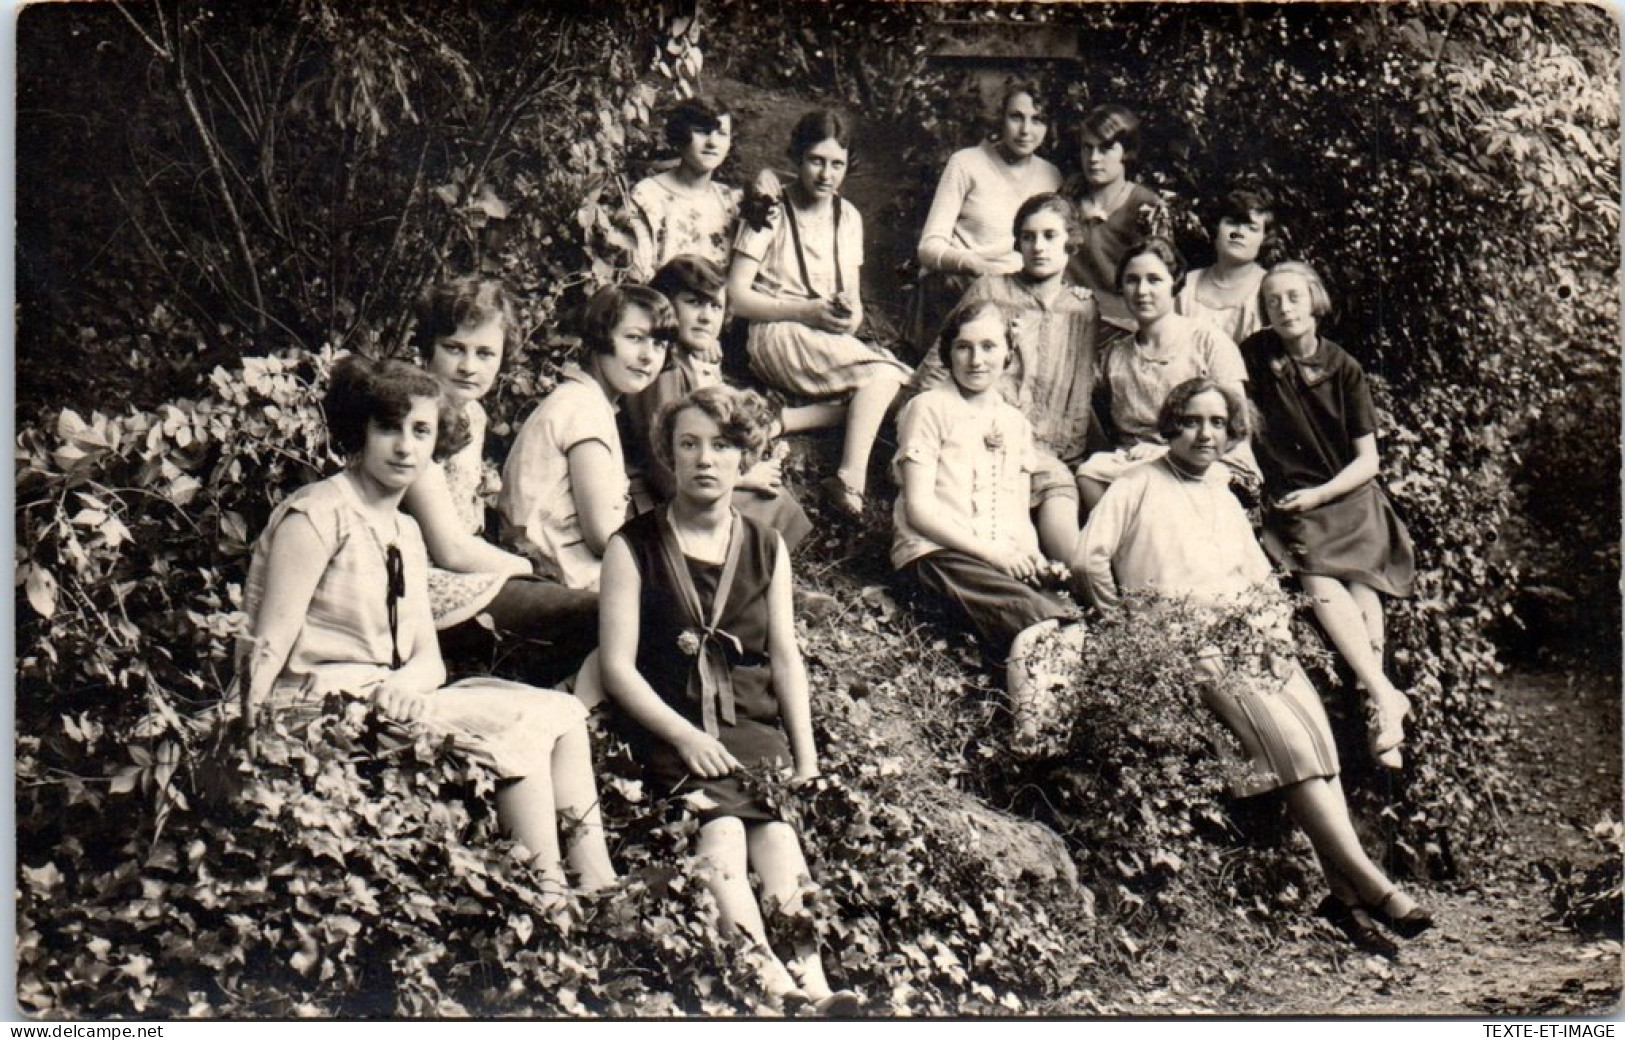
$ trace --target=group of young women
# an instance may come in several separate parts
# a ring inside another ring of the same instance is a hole
[[[421,364],[349,358],[335,367],[323,407],[345,469],[281,502],[256,546],[246,596],[251,629],[238,660],[250,707],[308,716],[333,692],[367,699],[390,722],[443,734],[498,774],[497,814],[552,884],[599,888],[616,879],[598,812],[585,709],[607,695],[651,782],[699,809],[698,852],[723,919],[757,944],[764,990],[775,1005],[843,1016],[862,1006],[858,994],[831,986],[815,945],[772,950],[760,907],[797,912],[807,868],[797,834],[751,791],[743,773],[776,762],[802,781],[819,773],[807,677],[796,641],[790,553],[812,525],[781,479],[778,435],[830,424],[845,428],[840,463],[821,488],[835,512],[863,514],[871,452],[900,392],[915,393],[897,415],[893,562],[910,580],[960,613],[1007,672],[1020,750],[1064,694],[1032,649],[1089,638],[1071,593],[1108,612],[1134,591],[1188,599],[1217,609],[1273,573],[1233,490],[1263,495],[1270,552],[1297,577],[1373,705],[1372,752],[1396,766],[1408,703],[1383,672],[1381,596],[1408,592],[1409,542],[1378,486],[1373,405],[1359,365],[1317,330],[1330,300],[1312,268],[1258,263],[1275,218],[1261,195],[1234,193],[1216,222],[1213,266],[1191,273],[1169,240],[1139,235],[1158,197],[1126,178],[1138,148],[1138,119],[1117,105],[1094,110],[1081,123],[1082,179],[1070,188],[1039,155],[1050,120],[1035,86],[1008,90],[995,137],[951,158],[921,237],[921,315],[935,342],[917,371],[861,338],[862,217],[839,193],[853,151],[849,123],[832,111],[809,112],[790,134],[791,177],[761,176],[749,198],[712,178],[731,148],[731,114],[698,98],[679,105],[666,128],[678,162],[631,191],[635,280],[598,291],[578,321],[582,353],[520,427],[499,479],[500,546],[486,538],[486,505],[497,485],[480,402],[514,349],[515,313],[500,284],[468,278],[439,285],[420,301],[415,341]],[[1325,714],[1301,670],[1207,655],[1197,662],[1209,679],[1197,694],[1235,734],[1252,763],[1244,794],[1279,788],[1313,843],[1333,890],[1322,910],[1363,947],[1393,951],[1374,919],[1409,937],[1432,923],[1365,855],[1350,825]],[[442,656],[494,631],[514,673],[546,685],[574,672],[573,695],[485,676],[448,685]],[[721,340],[729,314],[743,320],[750,373],[795,404],[723,380]]]

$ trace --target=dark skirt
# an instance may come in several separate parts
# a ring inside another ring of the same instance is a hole
[[[1027,628],[1049,619],[1069,619],[1077,616],[1077,610],[1058,594],[1035,588],[1000,571],[980,559],[952,550],[938,550],[909,562],[902,568],[924,591],[949,604],[968,620],[990,652],[1001,658],[1007,655],[1014,637]]]
[[[1410,596],[1416,568],[1412,541],[1383,491],[1371,481],[1344,496],[1303,513],[1287,514],[1272,509],[1266,517],[1264,543],[1271,556],[1297,574],[1318,575],[1363,583],[1388,596]]]
[[[692,775],[673,746],[640,732],[632,736],[638,758],[645,763],[646,774],[663,797],[683,798],[696,791],[706,796],[699,805],[690,803],[703,823],[729,816],[749,822],[772,822],[781,817],[749,792],[737,776],[706,779]],[[741,700],[734,725],[719,720],[718,740],[743,765],[750,769],[768,763],[780,768],[793,766],[793,756],[775,713],[770,717],[765,707],[753,712],[750,698]],[[769,674],[762,685],[770,684],[770,665],[740,666],[733,671],[737,683],[756,667]]]

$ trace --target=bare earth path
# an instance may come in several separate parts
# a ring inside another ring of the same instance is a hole
[[[1502,679],[1501,693],[1518,724],[1510,758],[1523,781],[1521,801],[1502,808],[1507,837],[1503,859],[1472,891],[1429,893],[1428,902],[1440,924],[1433,932],[1406,945],[1396,963],[1363,956],[1328,958],[1324,942],[1284,942],[1257,976],[1233,983],[1200,967],[1171,969],[1164,985],[1141,994],[1132,1004],[1108,1009],[1124,1014],[1215,1013],[1266,1015],[1411,1016],[1534,1016],[1619,1013],[1622,987],[1620,937],[1581,936],[1551,920],[1550,888],[1533,866],[1539,860],[1586,856],[1590,825],[1620,813],[1620,690],[1614,678],[1514,672]],[[1206,959],[1196,942],[1181,952],[1197,962]]]

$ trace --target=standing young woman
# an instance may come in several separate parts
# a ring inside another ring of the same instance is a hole
[[[863,514],[869,459],[880,427],[895,396],[911,373],[898,360],[856,338],[863,319],[860,284],[863,249],[862,219],[855,207],[838,195],[850,160],[851,131],[846,119],[831,111],[812,111],[801,118],[792,130],[788,151],[797,177],[768,215],[765,227],[742,226],[729,273],[728,296],[736,315],[749,321],[747,348],[753,373],[771,386],[805,398],[826,399],[850,395],[841,458],[836,472],[821,485],[832,506],[851,518]]]

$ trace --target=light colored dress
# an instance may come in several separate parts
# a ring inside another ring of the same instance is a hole
[[[252,627],[264,599],[271,546],[279,526],[293,513],[306,517],[330,556],[313,594],[302,627],[270,694],[270,706],[297,718],[315,718],[328,694],[341,693],[364,697],[391,674],[394,659],[410,660],[421,650],[439,656],[428,596],[428,556],[415,520],[397,512],[392,530],[378,531],[369,520],[349,478],[343,473],[297,490],[275,509],[253,552],[243,606]],[[442,688],[428,696],[428,715],[420,724],[430,732],[450,735],[459,749],[507,778],[548,772],[553,742],[585,719],[583,705],[570,695],[483,677]],[[404,588],[393,629],[389,619],[387,553],[393,545],[402,558]],[[246,639],[238,648],[239,675],[252,652]]]
[[[972,405],[956,389],[937,389],[914,398],[902,410],[897,421],[898,445],[892,472],[901,486],[903,464],[910,461],[930,467],[935,473],[935,499],[940,518],[985,541],[1035,556],[1040,552],[1038,537],[1029,513],[1029,492],[1032,473],[1037,461],[1029,422],[1021,412],[1001,399],[989,405]],[[945,548],[916,531],[909,522],[907,494],[900,494],[894,505],[894,535],[891,550],[892,564],[899,568],[918,557]]]
[[[695,191],[679,190],[655,175],[639,181],[629,193],[636,243],[632,263],[633,280],[646,283],[668,261],[678,255],[691,254],[703,257],[726,269],[738,219],[741,197],[739,189],[712,181]]]
[[[1244,599],[1259,585],[1274,581],[1270,565],[1220,468],[1211,466],[1202,480],[1184,477],[1164,459],[1134,468],[1113,483],[1092,512],[1080,539],[1080,562],[1092,600],[1103,608],[1121,606],[1120,590],[1148,592],[1218,610],[1244,608]],[[1296,661],[1289,661],[1281,677],[1231,661],[1219,695],[1233,698],[1242,723],[1262,751],[1251,760],[1251,775],[1235,786],[1238,796],[1262,793],[1311,778],[1336,776],[1340,769],[1335,746],[1319,697]]]
[[[953,153],[944,169],[921,233],[918,253],[923,266],[940,271],[946,250],[970,251],[985,261],[1000,263],[1007,272],[1019,271],[1022,261],[1015,245],[1013,221],[1022,203],[1031,196],[1059,190],[1064,180],[1057,166],[1037,156],[1016,167],[1002,159],[994,142],[986,142]]]
[[[488,418],[479,402],[470,402],[464,407],[470,435],[469,444],[442,462],[430,464],[441,468],[459,523],[466,532],[478,535],[484,530],[486,501],[483,492],[498,483],[497,474],[484,457],[483,448]],[[431,565],[428,573],[429,593],[437,630],[446,629],[472,618],[488,606],[501,590],[507,579],[506,575],[491,573],[466,573],[450,571]]]
[[[956,388],[932,390],[909,401],[898,417],[898,449],[892,464],[897,483],[902,486],[905,463],[920,466],[932,474],[932,508],[940,518],[979,540],[1031,556],[1040,555],[1038,536],[1029,514],[1029,491],[1037,468],[1053,460],[1041,455],[1033,444],[1030,424],[1020,411],[1001,399],[983,405],[967,402]],[[895,502],[891,562],[927,594],[964,617],[996,658],[1006,657],[1017,634],[1045,620],[1074,617],[1075,607],[1051,592],[1012,577],[977,556],[944,547],[917,531],[910,522],[906,488]]]
[[[863,252],[863,221],[856,208],[842,198],[817,217],[796,209],[794,234],[783,198],[769,214],[767,226],[759,230],[742,223],[734,251],[759,262],[753,289],[775,299],[856,298],[859,292]],[[867,384],[888,368],[906,378],[907,370],[897,359],[849,334],[826,332],[796,321],[750,322],[746,348],[753,373],[767,384],[804,397],[821,398],[842,395]]]
[[[610,451],[608,478],[615,482],[623,516],[630,493],[614,406],[591,375],[572,365],[566,368],[559,384],[525,420],[506,462],[498,508],[502,516],[503,539],[519,553],[537,562],[537,573],[572,588],[597,590],[602,559],[585,544],[571,483],[568,454],[577,445],[595,440]]]
[[[1237,345],[1265,325],[1259,302],[1259,289],[1266,271],[1262,266],[1256,266],[1242,282],[1222,292],[1209,283],[1209,268],[1199,268],[1188,273],[1185,283],[1175,299],[1175,313],[1207,322],[1226,334]]]
[[[1162,405],[1173,388],[1193,378],[1208,377],[1245,398],[1246,369],[1237,345],[1214,326],[1175,313],[1164,318],[1159,351],[1154,356],[1139,343],[1137,335],[1125,335],[1111,340],[1102,353],[1102,376],[1107,382],[1111,399],[1111,418],[1119,449],[1093,454],[1077,469],[1078,476],[1109,484],[1135,463],[1159,456],[1165,449],[1156,421]],[[1226,464],[1256,475],[1257,465],[1248,442],[1243,439],[1226,454]],[[1138,459],[1130,459],[1130,450],[1141,444],[1153,446],[1149,452],[1142,450]]]
[[[966,293],[961,303],[991,301],[1008,320],[1015,320],[1015,355],[1000,384],[1002,396],[1030,421],[1037,446],[1072,467],[1084,459],[1092,415],[1092,394],[1097,364],[1096,345],[1098,311],[1092,292],[1080,286],[1066,286],[1047,304],[1037,295],[1023,275],[981,276]],[[915,373],[913,385],[921,391],[953,386],[951,376],[934,345]]]

